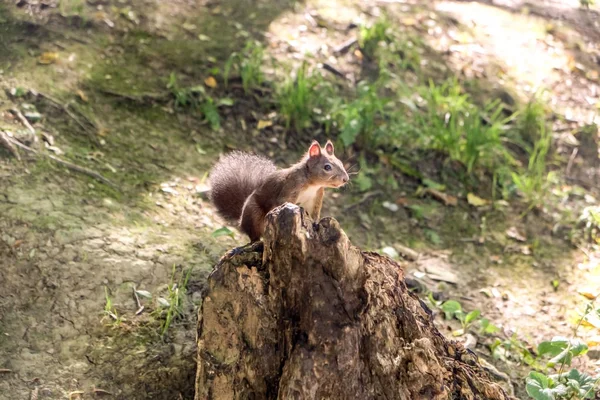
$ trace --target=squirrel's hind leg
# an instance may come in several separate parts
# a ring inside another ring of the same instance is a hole
[[[251,195],[246,201],[243,208],[240,223],[240,227],[243,232],[247,234],[252,242],[259,240],[264,232],[266,221],[266,216],[262,210],[258,205],[253,195]]]

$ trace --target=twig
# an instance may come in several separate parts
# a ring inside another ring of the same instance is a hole
[[[133,288],[133,292],[137,305],[138,309],[135,314],[136,315],[138,315],[142,313],[145,307],[142,305],[136,290],[136,289],[135,285]]]
[[[13,113],[30,132],[35,135],[36,133],[35,129],[33,127],[29,122],[18,109],[14,108],[10,109],[10,112]]]
[[[122,98],[134,102],[141,103],[145,103],[153,101],[165,101],[169,99],[169,93],[143,93],[139,95],[133,95],[119,92],[108,89],[102,88],[94,88],[101,93],[116,97]]]
[[[37,387],[35,387],[32,391],[30,395],[30,400],[38,400],[39,395],[38,397],[39,388]]]
[[[340,45],[333,49],[334,54],[338,55],[342,55],[348,52],[351,47],[355,45],[358,41],[356,38],[352,38],[347,40]]]
[[[106,390],[98,388],[93,388],[93,393],[97,395],[113,395],[112,393]]]
[[[570,172],[574,161],[578,153],[578,147],[575,147],[573,150],[568,162],[565,173],[565,176],[570,176]]]
[[[0,368],[0,373],[11,373],[12,371],[13,370],[9,369]]]
[[[119,190],[118,186],[111,181],[94,171],[77,165],[67,161],[61,159],[55,156],[48,154],[44,154],[23,144],[17,140],[7,136],[10,142],[19,147],[27,151],[36,155],[40,155],[48,158],[64,166],[68,169],[73,171],[78,172],[91,177],[115,189],[115,190]]]
[[[412,261],[415,261],[419,259],[420,255],[418,252],[410,248],[404,246],[400,244],[396,243],[394,246],[398,252],[406,258]]]
[[[69,117],[87,133],[91,135],[92,139],[96,142],[98,142],[95,133],[92,129],[96,130],[97,130],[97,124],[88,117],[81,112],[74,109],[77,114],[86,121],[88,125],[84,124],[74,112],[69,109],[68,104],[64,105],[56,99],[44,93],[31,91],[35,95],[39,96],[44,99],[51,103],[51,104],[65,112]],[[92,128],[90,130],[90,125]]]
[[[325,62],[324,64],[323,62],[323,69],[324,69],[332,73],[337,76],[342,78],[347,79],[346,75],[341,71],[329,63]]]
[[[346,212],[355,207],[365,202],[372,197],[374,197],[382,194],[383,192],[379,190],[376,190],[365,194],[360,200],[347,206],[342,211]]]
[[[76,391],[70,392],[68,395],[69,400],[73,400],[74,396],[80,397],[78,396],[81,395],[85,393],[84,391],[78,390]]]
[[[22,159],[21,158],[17,150],[10,141],[8,136],[4,131],[0,130],[0,144],[4,146],[15,158],[20,161]]]

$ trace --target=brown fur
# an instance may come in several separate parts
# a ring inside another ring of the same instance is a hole
[[[272,162],[263,158],[243,153],[235,153],[231,156],[225,156],[215,167],[211,173],[211,198],[220,214],[231,221],[237,216],[240,227],[253,241],[260,239],[264,231],[267,213],[276,207],[286,202],[297,203],[302,195],[305,199],[307,210],[313,219],[319,219],[325,187],[341,187],[348,181],[348,176],[342,163],[334,154],[333,145],[328,141],[324,149],[315,140],[308,151],[298,163],[288,168],[277,170]]]

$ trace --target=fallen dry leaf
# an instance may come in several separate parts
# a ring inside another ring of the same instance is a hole
[[[587,343],[590,348],[598,346],[600,346],[600,336],[594,336],[588,340]]]
[[[526,238],[521,234],[519,232],[516,227],[511,227],[505,232],[508,237],[517,241],[524,242],[526,242]]]
[[[406,17],[408,18],[404,18],[400,21],[406,26],[414,26],[417,24],[417,20],[416,19],[411,17]]]
[[[217,86],[217,82],[215,78],[211,76],[210,76],[204,80],[205,85],[211,88],[216,88]]]
[[[434,198],[444,203],[444,205],[449,206],[456,206],[457,204],[457,198],[448,194],[442,192],[438,190],[431,188],[427,188],[422,191],[423,194],[428,194],[432,196]]]
[[[77,94],[83,102],[88,102],[88,98],[86,94],[81,90],[77,90]]]
[[[594,300],[600,296],[600,288],[583,288],[578,290],[578,293],[586,298],[590,300]]]
[[[404,197],[401,197],[396,200],[396,204],[400,205],[401,206],[406,206],[411,203],[410,202],[408,198]]]
[[[489,204],[489,201],[481,198],[477,196],[472,193],[468,193],[467,196],[467,200],[470,205],[477,207],[481,207]]]
[[[38,62],[40,64],[46,65],[55,63],[58,59],[59,55],[55,52],[45,52],[40,55]]]
[[[269,120],[259,120],[257,125],[257,129],[260,130],[265,129],[263,128],[269,127],[273,125],[273,122]]]
[[[364,57],[363,56],[362,52],[358,49],[357,48],[354,52],[355,57],[356,56],[359,61],[362,61]]]

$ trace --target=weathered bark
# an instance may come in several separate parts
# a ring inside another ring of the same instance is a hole
[[[507,394],[496,384],[491,382],[478,364],[474,355],[457,343],[446,340],[434,326],[430,312],[420,300],[406,289],[402,270],[394,261],[374,253],[362,252],[351,244],[335,219],[326,218],[315,224],[296,206],[287,204],[270,213],[264,244],[258,243],[226,255],[211,274],[198,322],[198,368],[195,399],[508,399]]]

